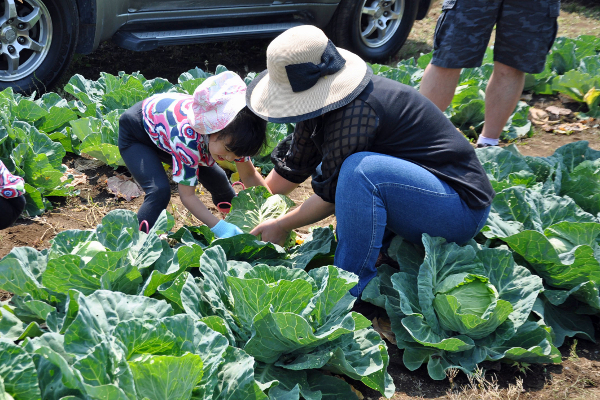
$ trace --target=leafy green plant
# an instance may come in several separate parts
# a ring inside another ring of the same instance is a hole
[[[600,314],[600,304],[598,275],[600,271],[599,220],[597,216],[600,205],[597,193],[599,176],[597,172],[599,152],[589,148],[587,142],[576,142],[561,147],[551,156],[546,158],[524,157],[513,147],[505,149],[479,149],[477,153],[497,192],[488,221],[482,232],[488,239],[499,239],[508,244],[528,268],[544,279],[545,290],[536,301],[534,311],[553,331],[555,345],[560,346],[566,337],[578,336],[593,340],[594,332],[591,320],[584,314]],[[575,312],[565,313],[566,308]]]
[[[14,294],[10,301],[0,307],[0,378],[4,392],[16,398],[62,397],[133,399],[141,398],[172,399],[252,398],[259,399],[317,399],[342,393],[350,399],[357,399],[347,382],[324,373],[340,374],[359,380],[390,397],[395,390],[387,372],[388,358],[386,345],[362,315],[350,311],[355,299],[347,291],[357,283],[357,277],[332,266],[322,267],[307,273],[301,269],[313,256],[330,252],[330,247],[315,242],[331,240],[331,230],[317,231],[317,237],[305,243],[305,251],[296,250],[278,265],[283,249],[264,243],[255,255],[270,265],[228,260],[227,253],[244,257],[243,243],[258,242],[252,235],[240,235],[226,240],[215,240],[205,249],[195,243],[172,248],[160,237],[173,227],[173,220],[165,211],[148,234],[138,231],[136,214],[123,210],[115,210],[106,215],[96,229],[88,231],[70,230],[59,233],[52,241],[49,249],[16,248],[0,261],[0,288]]]
[[[555,200],[564,204],[573,202],[587,212],[597,216],[600,211],[600,198],[597,193],[600,186],[600,175],[598,171],[600,167],[600,151],[590,149],[587,141],[578,141],[563,146],[557,149],[551,157],[525,157],[520,154],[516,147],[510,146],[504,149],[478,149],[476,152],[497,192],[501,192],[503,189],[518,186],[526,187],[538,192],[543,196],[558,196],[564,198]],[[505,195],[499,193],[494,203],[509,213],[511,208],[517,207],[514,201],[510,204],[504,204]],[[530,192],[522,192],[519,188],[518,192],[528,197]],[[529,216],[519,213],[516,218],[522,215],[526,220]],[[585,221],[596,221],[592,218],[586,217]],[[581,210],[572,210],[576,214],[581,214]],[[559,212],[557,215],[562,217],[565,213]],[[566,209],[572,209],[570,204]],[[531,196],[540,196],[531,193]],[[512,220],[516,217],[507,217]]]
[[[536,74],[527,74],[525,78],[524,91],[530,91],[537,94],[551,95],[555,93],[554,92],[552,85],[553,80],[559,75],[553,70],[550,62],[546,62],[544,70],[540,73]]]
[[[126,165],[121,157],[118,147],[118,120],[123,110],[114,110],[100,119],[92,117],[82,118],[71,122],[71,130],[72,136],[76,137],[80,141],[75,148],[77,152],[87,154],[101,161],[107,165],[115,167]]]
[[[116,76],[102,72],[98,81],[89,80],[78,74],[73,76],[63,89],[79,100],[78,106],[84,111],[83,116],[100,117],[114,110],[125,109],[153,94],[174,91],[180,91],[177,87],[162,78],[148,80],[140,73],[128,74],[121,72]]]
[[[406,243],[397,236],[388,253],[400,264],[400,273],[390,267],[379,268],[377,277],[370,282],[363,293],[362,299],[386,309],[399,348],[404,349],[403,362],[411,371],[426,363],[429,374],[433,379],[445,379],[447,370],[457,368],[469,373],[474,373],[478,364],[486,360],[537,363],[560,362],[560,352],[553,346],[549,328],[528,319],[538,294],[543,288],[541,278],[532,274],[524,267],[515,264],[510,251],[501,249],[481,249],[474,243],[464,246],[446,242],[441,238],[433,238],[423,234],[424,253],[422,248]]]
[[[246,233],[248,233],[258,225],[266,220],[276,218],[286,213],[295,203],[290,199],[283,195],[272,195],[264,186],[257,186],[241,191],[232,201],[232,207],[225,220],[236,225]]]
[[[598,108],[597,93],[600,89],[600,77],[583,72],[574,70],[566,73],[553,81],[553,90],[566,94],[578,102],[585,103],[588,105],[589,110],[587,114],[592,117],[596,117],[600,115],[600,108]]]
[[[59,330],[48,332],[36,338],[28,338],[19,347],[0,338],[0,343],[11,357],[9,365],[17,371],[22,370],[28,374],[26,387],[9,374],[2,374],[9,394],[17,398],[39,398],[41,393],[52,398],[62,398],[66,395],[82,398],[99,399],[103,398],[126,399],[150,398],[157,399],[211,399],[226,395],[235,398],[246,398],[252,394],[264,399],[253,377],[253,361],[249,356],[230,346],[226,337],[211,329],[208,325],[185,314],[174,315],[173,310],[165,301],[101,290],[86,296],[75,290],[70,290],[68,303],[72,313],[65,317]]]
[[[550,55],[547,59],[544,71],[539,74],[526,76],[525,90],[530,90],[538,94],[552,94],[559,92],[569,96],[578,102],[587,104],[589,111],[580,117],[597,117],[600,113],[600,83],[597,78],[600,67],[600,39],[590,35],[582,35],[575,39],[560,37],[555,40]]]
[[[546,286],[544,297],[537,306],[546,310],[537,310],[542,318],[548,315],[546,323],[554,329],[554,343],[558,346],[562,345],[565,337],[577,335],[594,341],[594,334],[590,319],[581,314],[600,314],[600,297],[598,288],[600,287],[600,223],[583,223],[561,222],[549,227],[542,232],[527,230],[503,239],[514,251],[525,259],[529,268],[544,279]],[[557,306],[567,307],[575,312],[575,316],[559,312]],[[577,322],[577,327],[572,326],[572,322]]]
[[[553,70],[559,75],[563,75],[567,72],[577,68],[579,66],[580,60],[588,56],[593,56],[600,53],[600,38],[590,35],[582,35],[574,39],[563,37],[558,37],[554,42],[548,62]]]
[[[357,283],[357,276],[331,266],[314,269],[307,273],[302,270],[262,265],[251,266],[240,262],[228,263],[223,250],[218,246],[206,250],[200,261],[202,277],[194,279],[189,277],[181,292],[183,305],[187,313],[198,317],[217,316],[226,321],[235,338],[237,345],[257,361],[256,379],[264,389],[269,389],[269,397],[274,400],[300,394],[306,399],[315,398],[319,379],[311,370],[321,368],[356,379],[388,396],[394,394],[393,384],[386,370],[388,359],[385,345],[377,333],[369,328],[370,322],[361,315],[350,311],[355,300],[347,291]],[[332,392],[352,396],[352,392],[343,380],[325,378]]]
[[[66,174],[66,168],[62,164],[62,160],[66,153],[62,144],[54,142],[43,132],[37,128],[54,129],[62,126],[75,116],[71,115],[69,109],[65,107],[67,101],[60,101],[57,94],[50,93],[35,101],[13,93],[9,87],[0,93],[0,157],[11,173],[24,177],[27,201],[26,212],[32,216],[39,215],[48,209],[52,209],[52,204],[45,198],[49,196],[68,196],[75,193],[74,189],[68,186],[73,179]]]

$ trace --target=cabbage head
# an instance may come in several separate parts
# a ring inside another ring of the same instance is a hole
[[[467,335],[474,339],[484,338],[492,333],[498,326],[504,322],[513,310],[511,303],[500,298],[497,290],[485,276],[462,273],[452,275],[442,281],[434,300],[434,308],[440,320],[440,324],[443,329]]]
[[[531,315],[532,307],[543,287],[541,278],[532,274],[527,268],[515,264],[511,252],[507,249],[498,248],[492,249],[482,248],[473,241],[465,246],[445,242],[444,238],[433,238],[423,234],[423,247],[403,242],[401,238],[395,238],[388,253],[400,264],[400,271],[384,265],[379,268],[377,277],[372,280],[363,292],[362,299],[386,309],[398,347],[404,350],[403,361],[407,368],[413,371],[426,362],[429,374],[433,379],[444,380],[448,368],[457,368],[469,373],[473,373],[478,364],[484,361],[506,360],[531,363],[560,362],[560,354],[552,343],[551,330],[539,321],[535,322]]]

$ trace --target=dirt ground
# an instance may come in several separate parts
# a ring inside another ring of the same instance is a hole
[[[125,166],[114,170],[106,165],[88,170],[80,170],[85,176],[85,182],[76,186],[80,195],[70,198],[50,198],[55,208],[40,216],[32,218],[21,218],[12,226],[0,232],[0,258],[5,256],[15,246],[29,246],[38,249],[47,248],[51,239],[59,232],[69,229],[92,229],[98,225],[105,214],[114,209],[128,209],[135,212],[143,202],[143,196],[129,201],[117,197],[108,191],[107,179],[120,175],[129,175]],[[573,125],[574,118],[563,119],[562,123],[550,127],[554,131],[546,131],[539,125],[534,125],[534,135],[514,142],[523,155],[545,157],[553,154],[557,148],[569,143],[582,140],[588,141],[591,148],[600,150],[600,120],[590,120],[580,126],[586,128],[579,131],[567,131],[563,133],[556,128]],[[184,225],[199,225],[200,223],[181,203],[175,184],[173,184],[170,204],[167,209],[174,216],[176,224],[175,230]],[[538,96],[528,102],[538,111],[551,106],[577,110],[578,105],[558,96]],[[292,192],[289,196],[298,206],[313,194],[309,179]],[[197,193],[199,197],[215,215],[221,215],[213,204],[209,193],[199,186]],[[63,161],[69,168],[79,168],[81,156],[69,155]],[[335,225],[335,217],[331,217],[319,222],[319,226]],[[304,234],[308,233],[308,227],[297,229],[298,233]],[[240,186],[235,186],[236,190],[241,190]],[[502,142],[502,147],[509,144]]]
[[[70,198],[52,198],[55,209],[33,218],[21,218],[12,226],[0,232],[0,257],[4,257],[13,247],[28,246],[38,249],[47,248],[51,239],[59,232],[69,229],[91,229],[97,226],[105,214],[114,209],[127,209],[135,212],[143,202],[143,197],[136,198],[131,201],[116,197],[107,190],[106,180],[114,175],[127,174],[126,168],[120,166],[117,170],[105,166],[94,169],[81,171],[87,175],[87,184],[76,185],[80,195]],[[537,133],[531,137],[515,142],[522,154],[533,156],[550,156],[556,148],[574,141],[587,140],[591,148],[600,150],[600,128],[591,128],[569,135],[558,133],[546,132],[536,126]],[[201,224],[183,207],[174,184],[172,190],[171,201],[167,209],[175,217],[176,229],[184,225],[197,225]],[[302,204],[312,193],[309,179],[292,192],[289,197],[298,205]],[[205,205],[216,215],[220,215],[207,192],[201,186],[198,190],[198,195]],[[63,162],[70,167],[74,167],[78,156],[69,156]],[[320,222],[319,226],[335,225],[335,218],[331,217]],[[297,230],[298,233],[306,234],[309,230],[305,227]],[[241,190],[238,185],[235,190]]]
[[[391,363],[389,369],[397,388],[393,400],[426,399],[470,400],[475,399],[584,399],[589,400],[600,399],[600,346],[586,341],[570,339],[561,348],[564,363],[556,365],[513,366],[501,363],[485,365],[487,373],[484,379],[469,381],[463,373],[452,380],[432,381],[424,368],[412,372],[403,367],[401,351],[395,346],[388,343]],[[63,86],[72,74],[79,73],[90,79],[98,79],[100,71],[112,73],[140,71],[146,78],[163,77],[175,83],[181,73],[198,66],[212,72],[219,63],[242,75],[249,71],[258,72],[265,68],[265,51],[269,40],[256,40],[161,48],[150,53],[136,53],[120,49],[110,42],[105,43],[92,55],[76,56],[63,81]],[[15,225],[0,232],[0,257],[5,256],[15,246],[29,246],[39,249],[47,248],[51,239],[59,232],[69,229],[93,229],[108,211],[120,208],[136,211],[144,200],[140,197],[128,202],[115,196],[107,191],[107,179],[118,174],[127,174],[126,168],[99,167],[94,169],[80,171],[87,175],[87,182],[77,186],[80,195],[69,199],[51,198],[55,208],[39,217],[19,219]],[[522,154],[534,156],[549,156],[560,146],[574,141],[587,140],[592,148],[600,150],[600,121],[588,121],[583,128],[558,129],[573,120],[565,120],[550,127],[536,123],[534,136],[515,142]],[[600,6],[597,0],[563,0],[559,36],[575,37],[581,34],[600,35]],[[400,52],[388,61],[391,66],[400,60],[431,51],[433,32],[442,0],[434,0],[434,4],[428,16],[423,21],[417,21],[407,42]],[[168,210],[175,216],[176,228],[185,225],[197,225],[198,221],[183,207],[174,185]],[[542,110],[549,106],[556,106],[578,111],[578,105],[558,96],[523,97],[534,108]],[[299,205],[313,193],[309,182],[305,182],[289,196]],[[358,383],[353,383],[366,399],[382,399],[379,394]],[[209,196],[200,187],[198,196],[214,213],[218,213]],[[79,157],[70,156],[65,159],[66,166],[74,167]],[[318,225],[325,226],[336,223],[332,216]],[[11,295],[0,290],[0,302]],[[308,230],[304,228],[297,231],[305,234]]]
[[[488,370],[484,380],[470,382],[464,374],[459,374],[452,383],[448,381],[431,381],[425,368],[412,372],[403,367],[401,351],[394,345],[388,343],[391,363],[389,369],[398,390],[392,400],[422,399],[475,400],[534,399],[538,400],[571,399],[600,400],[600,346],[586,341],[567,340],[561,349],[563,356],[563,363],[559,365],[533,365],[521,372],[516,366],[500,363],[485,366]],[[115,170],[106,166],[95,169],[82,171],[88,176],[88,184],[78,186],[80,195],[64,200],[56,199],[55,208],[39,217],[19,219],[16,224],[0,232],[0,257],[6,255],[15,246],[29,246],[40,250],[48,247],[51,239],[59,232],[69,229],[93,229],[107,212],[114,209],[129,209],[135,212],[144,200],[140,197],[129,202],[116,197],[107,191],[106,180],[110,177],[127,171],[123,168]],[[559,133],[547,132],[536,126],[536,133],[531,137],[517,142],[517,146],[524,155],[539,156],[549,156],[560,146],[574,141],[587,140],[592,148],[600,150],[600,128],[592,128],[568,135]],[[174,185],[168,210],[175,216],[176,229],[184,225],[197,225],[198,221],[183,207]],[[305,182],[289,196],[299,205],[313,193],[309,182]],[[359,383],[353,383],[366,399],[383,399],[378,393]],[[561,104],[560,99],[539,98],[531,101],[535,108]],[[219,214],[208,195],[200,187],[199,196],[214,213]],[[317,224],[321,226],[335,225],[335,218],[331,217]],[[78,157],[68,157],[64,162],[73,167]],[[9,294],[0,290],[0,301],[9,298]],[[305,234],[308,230],[304,228],[297,231]]]

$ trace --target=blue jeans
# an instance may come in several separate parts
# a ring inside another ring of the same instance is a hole
[[[490,207],[479,209],[471,209],[448,184],[441,180],[425,169],[409,161],[377,153],[361,152],[352,155],[345,160],[340,171],[335,197],[338,243],[333,264],[358,275],[360,283],[349,291],[354,296],[359,297],[366,285],[377,273],[375,266],[381,248],[386,228],[412,243],[421,243],[421,238],[423,233],[444,238],[448,241],[463,244],[475,236],[486,222]]]

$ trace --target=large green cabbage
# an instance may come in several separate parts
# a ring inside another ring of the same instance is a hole
[[[388,358],[386,345],[363,315],[350,311],[355,299],[348,291],[359,281],[355,275],[332,266],[316,268],[307,273],[299,269],[262,265],[252,266],[246,262],[227,261],[222,247],[207,248],[200,261],[201,277],[194,279],[189,276],[181,291],[181,299],[186,313],[200,318],[215,316],[222,318],[233,334],[235,344],[258,361],[256,379],[264,390],[268,390],[270,399],[298,399],[300,395],[309,400],[316,400],[330,393],[343,393],[350,398],[355,398],[343,380],[324,378],[327,383],[321,390],[316,369],[323,369],[358,380],[390,397],[394,392],[394,385],[387,372]]]
[[[529,317],[535,301],[543,287],[541,278],[532,274],[525,268],[514,263],[510,250],[502,249],[482,249],[474,243],[462,247],[424,234],[423,241],[425,252],[419,247],[404,242],[397,236],[388,252],[399,262],[400,271],[383,265],[379,270],[378,276],[371,281],[363,293],[363,299],[386,309],[399,348],[404,349],[403,362],[411,371],[426,363],[430,376],[434,379],[444,379],[446,369],[459,368],[467,372],[473,372],[478,364],[486,360],[506,360],[543,363],[560,361],[560,354],[552,344],[550,332],[546,326],[532,321]]]
[[[474,339],[484,338],[489,335],[503,322],[513,310],[511,303],[500,299],[497,289],[483,276],[465,273],[458,273],[444,279],[436,290],[434,302],[434,309],[439,317],[441,326],[444,330],[453,331],[467,335]]]

